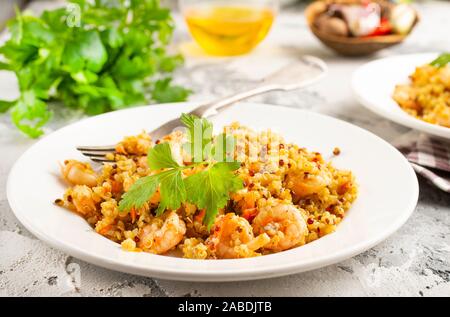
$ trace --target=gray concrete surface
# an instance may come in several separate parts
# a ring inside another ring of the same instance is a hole
[[[0,119],[0,296],[252,296],[256,295],[285,296],[450,296],[450,195],[442,192],[420,179],[420,199],[416,210],[407,223],[396,233],[373,249],[341,263],[310,272],[267,280],[233,283],[189,283],[151,279],[107,270],[84,262],[49,247],[27,232],[16,219],[9,208],[5,191],[7,175],[15,161],[34,141],[22,137],[11,125],[4,115]],[[255,72],[261,59],[274,61],[281,56],[292,54],[311,54],[323,58],[330,66],[330,74],[321,84],[301,92],[270,94],[253,100],[313,110],[338,117],[365,128],[390,141],[407,132],[407,129],[376,116],[358,105],[352,97],[350,89],[350,75],[353,70],[371,58],[350,59],[338,57],[324,48],[308,31],[300,8],[291,9],[280,14],[275,26],[268,39],[254,54],[240,59],[226,60],[203,59],[189,51],[185,67],[176,74],[177,82],[188,85],[196,92],[191,100],[202,100],[223,95],[251,85],[252,68]],[[450,50],[448,38],[450,3],[428,1],[417,4],[422,16],[422,21],[415,32],[403,45],[380,53],[376,57],[405,53]],[[57,113],[49,130],[55,129],[77,119],[73,114]],[[188,37],[181,19],[177,19],[176,43],[183,43]],[[0,87],[0,97],[11,96],[11,83],[1,82]],[[33,8],[38,9],[47,6],[48,2],[41,2]]]

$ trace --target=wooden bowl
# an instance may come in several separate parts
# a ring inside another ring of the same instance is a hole
[[[358,0],[343,0],[339,1],[317,1],[310,4],[305,10],[305,14],[309,27],[313,33],[321,42],[341,55],[350,56],[362,56],[372,54],[380,50],[400,43],[408,36],[411,31],[407,34],[403,35],[397,34],[393,34],[370,37],[350,37],[338,36],[326,33],[318,29],[315,24],[316,17],[327,10],[327,6],[331,3],[358,3]],[[416,20],[411,30],[416,26],[419,20],[418,14],[416,11]]]

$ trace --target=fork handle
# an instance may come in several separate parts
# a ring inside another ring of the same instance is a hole
[[[239,101],[271,91],[289,91],[304,88],[316,82],[326,74],[327,70],[326,64],[321,60],[315,57],[307,56],[306,62],[310,64],[314,64],[320,71],[319,75],[302,81],[298,83],[285,85],[272,83],[266,83],[249,90],[234,94],[217,100],[197,107],[189,113],[195,115],[198,117],[204,117],[217,114],[219,111],[224,109]]]
[[[190,113],[199,117],[203,117],[212,115],[216,114],[220,110],[222,110],[226,108],[239,101],[258,95],[268,92],[272,91],[281,90],[286,90],[282,86],[276,85],[263,85],[252,89],[231,95],[229,96],[200,106],[191,111]]]

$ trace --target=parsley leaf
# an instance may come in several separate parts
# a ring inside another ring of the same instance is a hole
[[[172,85],[172,78],[166,78],[161,80],[156,81],[153,90],[152,94],[152,98],[156,101],[163,103],[185,101],[192,91],[190,90],[178,85]],[[169,66],[164,65],[165,68]],[[171,62],[166,62],[169,63]]]
[[[443,67],[449,63],[450,61],[450,53],[444,53],[440,55],[440,56],[430,63],[430,65],[438,67]]]
[[[151,170],[169,169],[156,174],[141,178],[135,182],[123,196],[119,204],[119,208],[122,212],[131,210],[133,208],[141,208],[151,198],[159,187],[161,199],[155,214],[160,215],[167,209],[177,210],[180,207],[182,202],[186,201],[186,192],[182,175],[182,170],[187,167],[179,166],[177,162],[173,159],[169,143],[161,143],[150,149],[148,153],[148,163]]]
[[[166,171],[159,174],[160,186],[160,190],[161,200],[159,205],[156,211],[157,216],[161,215],[166,209],[177,210],[186,199],[187,194],[184,182],[182,178],[182,173],[180,169],[173,169]]]
[[[236,170],[241,166],[238,162],[220,162],[205,170],[190,176],[185,179],[188,200],[199,208],[206,210],[204,221],[205,224],[210,228],[213,223],[220,208],[224,207],[229,199],[230,199],[229,194],[243,188],[242,180],[232,172]]]
[[[101,40],[99,33],[95,29],[80,33],[76,33],[70,41],[66,45],[62,57],[62,61],[65,65],[66,69],[72,74],[84,70],[91,71],[95,73],[99,72],[108,59],[108,55],[106,49]]]
[[[12,101],[0,100],[0,113],[6,112],[8,110],[16,103],[16,101]]]
[[[129,211],[133,208],[141,208],[154,194],[158,188],[159,182],[159,178],[158,174],[140,178],[132,185],[128,192],[123,195],[121,200],[119,204],[119,210],[123,212],[125,211]]]
[[[13,123],[21,130],[27,134],[32,137],[39,137],[42,133],[41,128],[51,117],[51,112],[49,112],[47,108],[47,104],[40,99],[34,91],[25,91],[22,95],[12,108],[11,114]]]
[[[169,143],[160,143],[154,147],[148,152],[148,156],[147,158],[149,167],[153,170],[157,170],[165,168],[178,168],[179,164],[173,159]]]

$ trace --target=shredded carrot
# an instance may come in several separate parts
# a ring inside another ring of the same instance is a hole
[[[111,224],[109,225],[108,225],[103,228],[99,231],[100,234],[105,235],[111,228],[112,230],[113,225]]]
[[[136,211],[133,207],[130,211],[130,212],[132,223],[134,223],[136,219]]]
[[[344,194],[352,187],[352,183],[349,181],[344,183],[338,187],[337,192],[339,195],[343,195]]]
[[[158,204],[160,201],[160,193],[159,188],[155,193],[150,199],[149,202],[153,204]]]
[[[202,222],[205,215],[205,209],[202,209],[197,215],[195,215],[194,219],[196,220],[194,221],[201,222]]]
[[[123,189],[123,187],[121,183],[117,181],[113,180],[111,183],[111,192],[114,193],[120,193]]]
[[[257,213],[257,208],[246,208],[248,209],[244,209],[242,213],[242,217],[248,220],[249,221],[251,221],[256,217]]]

